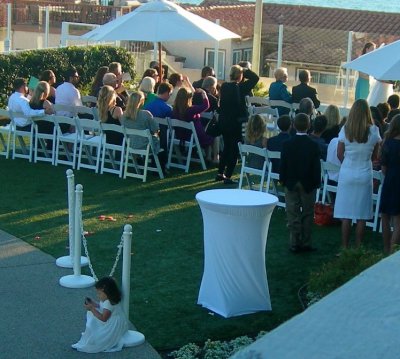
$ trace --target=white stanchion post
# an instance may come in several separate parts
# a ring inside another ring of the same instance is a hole
[[[60,267],[67,268],[73,268],[74,246],[74,233],[75,229],[74,225],[75,217],[75,185],[74,174],[72,170],[68,169],[66,172],[67,177],[68,199],[68,205],[69,225],[68,229],[69,245],[69,255],[61,257],[56,260],[56,265]],[[88,266],[88,260],[85,256],[81,256],[81,266]]]
[[[82,207],[83,187],[81,184],[77,184],[75,192],[75,218],[74,225],[75,223],[74,238],[73,270],[75,274],[69,275],[60,278],[59,284],[63,286],[69,288],[84,288],[92,286],[95,282],[94,278],[86,275],[81,275],[81,267],[80,263],[81,251],[81,235],[82,227],[81,223],[82,219],[81,217]]]
[[[127,223],[124,227],[123,238],[123,256],[122,279],[122,295],[123,293],[122,303],[123,309],[127,317],[129,318],[129,309],[130,287],[131,260],[131,253],[132,231],[132,226]],[[131,347],[136,346],[142,344],[145,340],[145,336],[141,333],[133,330],[129,330],[123,337],[124,347]]]

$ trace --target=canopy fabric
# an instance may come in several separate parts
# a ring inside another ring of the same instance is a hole
[[[82,38],[95,41],[110,41],[125,40],[155,42],[177,41],[214,40],[218,41],[231,38],[240,38],[240,36],[212,22],[190,12],[173,3],[166,0],[155,0],[142,5],[133,11],[101,26],[83,35]]]
[[[394,42],[361,56],[354,60],[343,65],[343,67],[359,71],[367,74],[379,80],[400,80],[400,40]]]

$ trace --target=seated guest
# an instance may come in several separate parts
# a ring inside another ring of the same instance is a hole
[[[168,74],[169,70],[168,65],[164,65],[166,64],[162,65],[162,82],[166,82],[168,79]],[[150,68],[154,69],[158,72],[158,76],[160,76],[161,72],[160,73],[159,63],[156,61],[151,61],[149,65]]]
[[[395,94],[392,94],[392,95],[388,97],[387,102],[389,104],[390,108],[390,110],[394,110],[399,108],[400,103],[400,99],[399,95]]]
[[[116,75],[117,79],[117,85],[115,90],[116,92],[124,102],[125,105],[129,96],[127,91],[123,85],[123,76],[122,67],[120,63],[118,62],[113,62],[109,64],[109,72],[110,72]]]
[[[325,131],[322,133],[321,138],[323,138],[328,145],[332,139],[338,136],[340,129],[339,125],[341,121],[341,117],[340,115],[339,108],[335,105],[329,105],[326,109],[324,113],[325,116],[327,120],[327,125]]]
[[[314,105],[311,99],[307,97],[302,99],[301,99],[299,103],[299,108],[297,111],[297,113],[302,113],[307,114],[310,118],[311,120],[314,115],[315,110]]]
[[[102,81],[104,86],[110,86],[115,90],[116,94],[116,105],[120,107],[124,110],[126,106],[126,102],[125,101],[126,97],[122,96],[121,96],[116,92],[118,85],[118,80],[117,76],[113,73],[109,72],[104,75]]]
[[[56,77],[53,71],[51,70],[44,70],[41,74],[39,78],[40,81],[46,81],[50,86],[50,91],[47,100],[54,104],[55,102],[56,90],[54,87],[54,86],[56,83]]]
[[[82,106],[81,95],[79,91],[76,87],[80,80],[77,70],[73,66],[66,71],[64,83],[57,87],[56,95],[55,104],[58,104],[70,106]],[[58,111],[56,115],[60,115],[70,117],[73,115],[67,111]]]
[[[327,125],[327,120],[325,116],[324,115],[320,115],[315,118],[314,123],[313,130],[309,136],[312,140],[318,144],[320,151],[320,156],[322,160],[326,160],[327,153],[327,149],[328,145],[326,144],[325,140],[321,138],[321,135],[325,129]]]
[[[391,110],[388,114],[387,119],[387,123],[390,123],[392,119],[395,115],[400,114],[400,109],[395,109]]]
[[[339,167],[341,166],[341,162],[338,157],[337,154],[338,141],[338,137],[334,137],[330,142],[328,146],[327,153],[326,161],[333,164],[337,165]],[[333,181],[335,185],[336,184],[337,184],[339,176],[339,172],[337,171],[328,171],[328,175],[329,181]],[[346,117],[343,117],[343,118],[340,124],[341,129],[344,125],[346,121]]]
[[[267,149],[270,151],[276,151],[281,152],[282,150],[283,143],[291,138],[290,131],[291,131],[292,123],[291,119],[289,115],[283,115],[278,118],[277,123],[278,127],[280,130],[279,134],[268,139],[267,144]],[[280,159],[271,159],[273,172],[277,173],[279,171],[280,163]]]
[[[202,123],[200,117],[201,112],[206,111],[210,105],[205,91],[201,89],[197,89],[194,91],[201,93],[202,98],[203,100],[201,105],[192,105],[192,93],[182,87],[178,92],[173,108],[173,114],[174,118],[187,122],[193,122],[199,142],[202,147],[207,149],[207,160],[212,162],[211,153],[211,146],[214,140],[213,137],[206,134]],[[186,130],[177,128],[176,133],[177,138],[184,140],[190,140],[190,133]]]
[[[387,118],[388,114],[390,111],[390,107],[388,103],[380,103],[376,106],[379,111],[380,111],[382,118],[383,122],[385,123],[387,122]]]
[[[215,73],[213,68],[209,66],[205,66],[201,71],[201,79],[198,80],[193,82],[193,89],[202,88],[203,82],[204,79],[209,76],[215,77]]]
[[[292,91],[292,99],[294,103],[299,103],[304,98],[310,98],[313,103],[315,108],[318,108],[320,105],[320,101],[318,98],[317,90],[309,85],[311,78],[310,72],[307,70],[301,70],[299,73],[300,84],[296,86],[293,86]]]
[[[121,125],[121,118],[123,114],[122,108],[116,105],[116,93],[113,87],[105,85],[101,89],[99,93],[97,105],[98,109],[99,118],[102,123]],[[121,145],[123,140],[123,135],[119,133],[112,131],[105,131],[106,133],[107,143]]]
[[[148,68],[150,69],[146,69],[142,76],[142,81],[145,77],[149,77],[153,78],[157,83],[159,75],[157,70],[153,68]]]
[[[292,96],[288,90],[285,83],[288,79],[287,68],[277,68],[274,73],[276,81],[271,83],[269,90],[269,100],[278,100],[287,102],[291,104],[293,101]],[[278,110],[280,116],[286,114],[290,114],[290,109],[285,107],[277,106]]]
[[[91,88],[89,95],[97,98],[98,96],[98,94],[102,86],[104,85],[103,80],[105,74],[109,72],[109,70],[108,66],[101,66],[97,71],[92,83]]]
[[[156,82],[154,78],[150,77],[144,77],[141,82],[139,87],[139,91],[140,91],[144,94],[145,98],[144,104],[143,105],[145,106],[157,98],[157,96],[154,92],[154,90]]]
[[[46,109],[33,109],[30,107],[28,98],[26,96],[28,92],[28,89],[26,80],[22,78],[16,78],[13,83],[13,87],[14,91],[12,95],[8,98],[8,108],[10,111],[23,113],[26,116],[44,116]],[[14,122],[19,129],[29,131],[31,127],[29,119],[16,117],[18,118],[14,118]],[[52,111],[49,111],[48,114],[52,114]]]
[[[255,115],[250,118],[247,124],[246,128],[245,143],[254,146],[261,148],[265,148],[267,145],[267,138],[265,137],[266,127],[266,123],[264,119],[259,115]],[[258,155],[254,154],[250,154],[247,159],[247,165],[253,168],[262,169],[264,161],[264,158]]]
[[[170,97],[167,102],[171,105],[173,106],[178,92],[182,87],[186,87],[189,91],[189,92],[194,93],[195,91],[188,77],[182,74],[176,73],[170,75],[169,79],[169,83],[173,86],[173,90]]]

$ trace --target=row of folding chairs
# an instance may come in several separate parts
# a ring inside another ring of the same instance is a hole
[[[241,169],[239,183],[239,189],[243,188],[246,180],[248,188],[253,189],[258,186],[258,191],[264,191],[278,197],[278,206],[285,208],[284,193],[278,182],[279,182],[279,173],[273,171],[273,160],[280,160],[281,153],[277,151],[270,151],[266,149],[251,145],[243,144],[239,142],[238,145],[241,158]],[[252,159],[256,158],[261,161],[256,161],[258,165],[254,167]]]
[[[93,119],[84,119],[76,116],[70,117],[54,115],[41,117],[29,118],[20,113],[15,113],[0,109],[0,116],[9,117],[11,121],[9,125],[0,128],[0,140],[2,147],[1,153],[7,158],[23,158],[33,162],[41,161],[48,162],[54,165],[63,164],[70,166],[74,169],[88,168],[101,173],[112,173],[124,178],[129,177],[140,178],[145,183],[148,171],[156,171],[160,178],[164,177],[158,157],[153,145],[152,136],[149,130],[140,130],[130,129],[117,125],[105,124]],[[23,131],[15,125],[14,118],[26,118],[31,122],[30,130]],[[134,148],[133,136],[146,138],[148,143],[146,147],[142,149]],[[113,144],[106,141],[109,133],[118,133],[122,140],[122,144]],[[48,123],[47,128],[53,128],[52,131],[41,132],[40,125]]]

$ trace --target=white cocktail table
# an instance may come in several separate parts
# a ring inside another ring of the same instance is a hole
[[[269,224],[272,212],[278,201],[278,197],[262,192],[234,189],[219,189],[200,192],[196,195],[203,216],[204,230],[204,249],[205,253],[204,270],[197,303],[225,317],[236,316],[261,311],[271,310],[271,304],[269,294],[265,261],[266,244]]]

